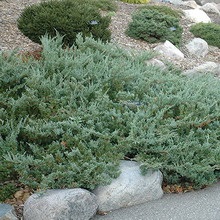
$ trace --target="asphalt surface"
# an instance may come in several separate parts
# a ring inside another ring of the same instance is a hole
[[[97,215],[92,220],[220,220],[220,182],[215,184],[202,190],[195,191],[182,194],[165,194],[161,199],[148,202],[143,204],[117,210],[110,212],[105,216]]]

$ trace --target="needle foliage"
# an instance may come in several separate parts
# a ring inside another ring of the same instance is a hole
[[[162,70],[151,65],[147,65],[145,61],[153,57],[151,52],[136,55],[116,47],[111,44],[104,44],[91,38],[84,39],[79,35],[73,48],[63,49],[61,36],[52,39],[47,36],[42,38],[43,51],[39,60],[29,59],[24,61],[15,54],[0,53],[0,177],[2,187],[15,180],[34,189],[82,187],[88,189],[94,189],[97,185],[106,184],[119,175],[118,165],[124,156],[129,157],[140,162],[143,173],[148,169],[160,169],[163,173],[166,183],[178,183],[187,182],[197,187],[207,185],[217,181],[220,175],[220,81],[209,75],[189,79],[172,70]]]

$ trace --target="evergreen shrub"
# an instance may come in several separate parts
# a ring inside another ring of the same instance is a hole
[[[83,2],[85,1],[87,6],[89,4],[90,4],[97,7],[97,8],[102,10],[105,11],[117,11],[117,5],[115,1],[114,0],[84,0],[80,1]]]
[[[46,37],[42,38],[43,52],[40,60],[29,59],[25,62],[14,54],[6,56],[1,52],[0,57],[0,178],[5,188],[10,181],[17,181],[33,189],[82,187],[88,189],[94,189],[97,185],[106,184],[119,175],[118,166],[121,159],[129,157],[140,162],[143,174],[147,169],[160,169],[163,173],[165,182],[179,184],[187,182],[197,188],[217,181],[220,176],[220,81],[209,75],[192,78],[185,77],[174,71],[162,70],[146,63],[153,55],[148,52],[135,56],[110,44],[104,44],[91,38],[77,37],[75,47],[64,50],[62,46],[62,37],[52,38]]]
[[[183,30],[181,26],[179,25],[179,21],[177,18],[161,13],[157,10],[149,10],[144,8],[137,11],[132,17],[132,22],[130,22],[127,31],[126,29],[126,34],[131,37],[135,39],[141,39],[146,41],[150,43],[164,42],[164,41],[168,40],[174,44],[179,45],[181,41],[182,30]]]
[[[132,4],[145,4],[150,2],[150,0],[121,0],[121,1]]]
[[[175,10],[170,7],[162,5],[144,5],[146,6],[141,6],[140,9],[141,9],[155,10],[163,14],[175,17],[176,18],[181,18],[182,12],[178,10]]]
[[[193,25],[190,30],[194,35],[196,37],[202,38],[203,39],[210,45],[215,46],[220,48],[220,26],[219,24],[211,23],[198,23],[194,25]]]
[[[3,184],[0,183],[0,201],[3,202],[7,199],[12,198],[12,196],[17,190],[17,188],[15,184],[10,182],[6,184],[1,183]]]
[[[63,39],[65,45],[70,46],[74,44],[78,33],[82,33],[84,37],[93,35],[94,39],[101,39],[103,42],[110,41],[110,36],[111,34],[108,28],[110,23],[110,16],[102,17],[99,11],[99,7],[105,7],[101,3],[95,0],[90,2],[86,0],[61,0],[63,1],[55,0],[51,1],[42,2],[39,4],[35,4],[25,8],[18,20],[18,27],[22,33],[34,42],[41,43],[40,39],[43,35],[47,34],[52,37],[56,36],[57,31],[58,32],[65,37]],[[94,3],[100,3],[99,5]]]

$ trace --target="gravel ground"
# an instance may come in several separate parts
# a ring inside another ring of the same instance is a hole
[[[147,50],[152,49],[159,44],[150,44],[144,41],[140,40],[136,40],[129,37],[124,34],[129,22],[132,20],[131,15],[136,10],[139,5],[129,4],[121,2],[117,2],[118,6],[118,10],[112,18],[112,22],[110,27],[112,34],[112,42],[116,43],[126,48],[132,48],[138,50]],[[163,60],[167,60],[173,63],[182,69],[189,69],[195,66],[203,63],[207,61],[220,62],[220,49],[216,47],[209,46],[209,52],[205,58],[199,58],[188,53],[187,49],[184,45],[194,38],[193,34],[188,30],[192,24],[190,21],[183,17],[180,22],[180,23],[183,28],[182,43],[179,49],[184,53],[185,59],[181,60],[173,61],[175,60],[170,60],[166,57],[160,56],[159,58]],[[214,22],[220,24],[220,16],[213,14],[207,14],[212,20]],[[171,7],[175,9],[183,10],[190,9],[185,6],[175,6],[170,4],[160,3]]]
[[[16,22],[20,14],[24,8],[30,5],[41,1],[39,0],[0,0],[0,50],[18,49],[22,51],[30,51],[39,49],[39,45],[33,42],[26,37],[18,30]],[[124,32],[126,29],[128,24],[131,20],[132,13],[136,10],[139,5],[131,4],[124,3],[119,1],[115,1],[118,5],[118,11],[112,16],[112,20],[110,28],[112,33],[112,42],[118,44],[126,49],[131,48],[137,50],[147,50],[152,49],[159,44],[150,44],[144,41],[139,40],[135,40],[125,35]],[[209,47],[209,52],[205,58],[200,58],[193,56],[189,54],[183,45],[193,39],[193,35],[189,32],[190,22],[184,18],[182,18],[180,23],[184,30],[183,33],[183,43],[180,49],[185,55],[185,59],[179,61],[170,60],[166,57],[160,56],[159,58],[163,60],[169,61],[177,65],[182,69],[188,69],[208,61],[220,62],[220,49],[215,47]],[[220,23],[220,16],[213,14],[208,14],[214,23]],[[166,4],[173,8],[182,9],[187,9],[186,6],[175,6],[170,4]],[[165,4],[164,2],[159,4]]]

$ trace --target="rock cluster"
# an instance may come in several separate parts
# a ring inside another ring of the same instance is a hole
[[[200,38],[194,38],[188,42],[184,45],[185,51],[182,51],[176,47],[170,42],[166,41],[160,44],[153,48],[156,51],[160,54],[157,58],[157,63],[152,63],[152,60],[148,63],[152,65],[157,65],[158,67],[158,62],[160,62],[160,66],[162,66],[161,61],[165,58],[171,61],[175,61],[176,60],[180,61],[184,61],[185,57],[185,53],[190,54],[195,57],[200,58],[204,58],[208,54],[210,49],[214,47],[208,45],[206,41]],[[213,1],[214,0],[207,1],[209,0],[198,0],[194,1],[192,0],[188,1],[178,0],[169,0],[169,3],[175,5],[184,5],[191,9],[183,10],[184,16],[192,25],[200,22],[207,23],[212,22],[210,18],[207,13],[217,14],[215,15],[220,16],[220,4],[219,0]],[[183,75],[192,76],[203,73],[211,73],[215,76],[220,77],[220,62],[211,62],[207,61],[202,64],[195,66],[191,69],[188,69],[183,72]],[[156,2],[161,2],[161,0],[152,0]]]
[[[121,161],[120,168],[121,174],[117,179],[113,180],[111,184],[107,186],[99,186],[92,192],[80,188],[70,189],[50,190],[34,194],[28,198],[24,205],[24,210],[23,214],[24,220],[39,220],[43,219],[50,220],[89,220],[95,215],[97,211],[101,212],[113,210],[138,204],[161,198],[164,195],[161,187],[162,183],[162,175],[160,171],[155,171],[149,170],[146,175],[142,175],[139,168],[139,164],[137,162],[129,161]],[[14,220],[17,218],[13,215],[11,215],[12,207],[6,204],[5,210],[2,215],[0,211],[0,220]]]
[[[219,78],[220,76],[220,64],[216,62],[204,62],[206,63],[196,66],[192,69],[187,70],[183,72],[183,75],[190,76],[194,76],[203,73],[209,73]],[[154,48],[155,51],[162,55],[172,59],[173,60],[184,59],[184,54],[170,42],[166,40],[166,42]],[[199,38],[195,38],[187,44],[186,47],[190,53],[194,54],[196,56],[200,57],[204,57],[208,52],[208,44],[203,39]],[[163,65],[160,60],[156,60],[158,61],[156,63],[154,58],[154,62],[151,60],[146,64],[158,66],[163,66],[163,70],[165,65],[166,64]]]

